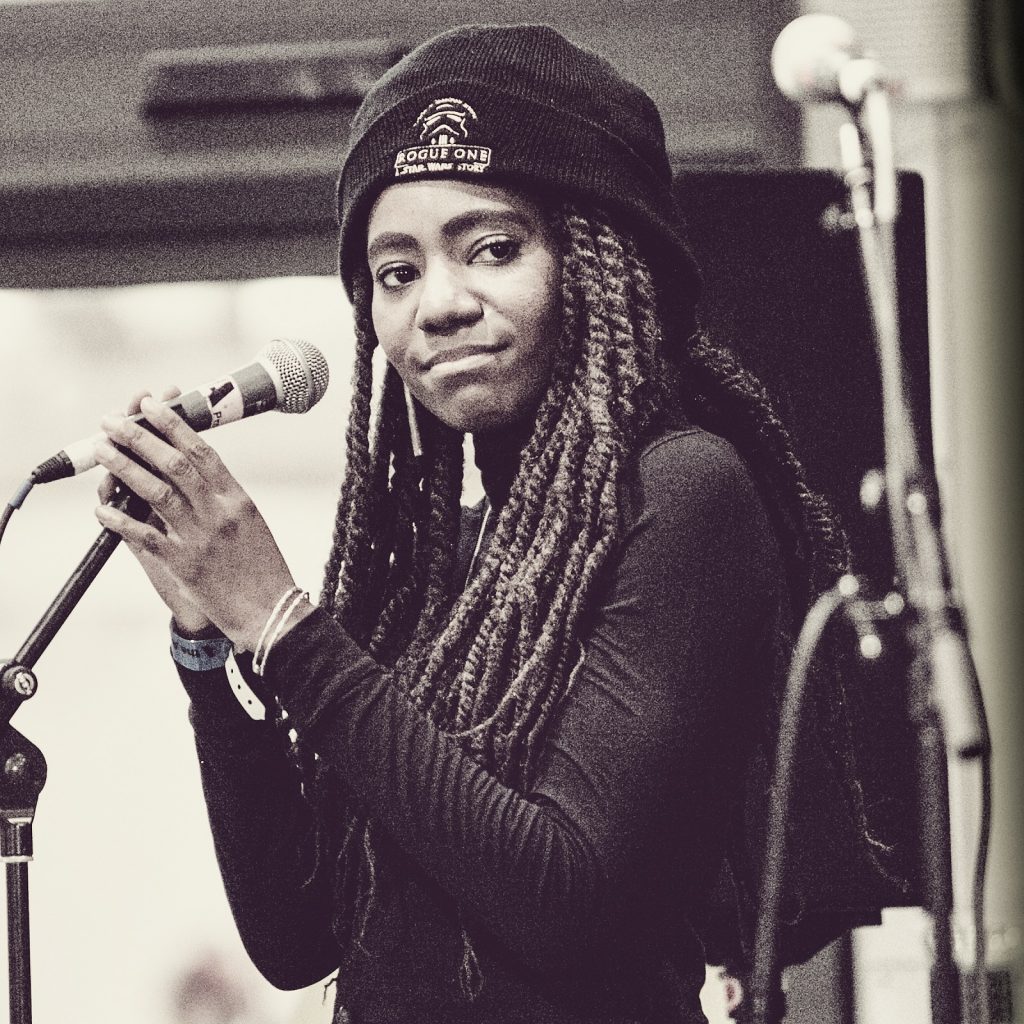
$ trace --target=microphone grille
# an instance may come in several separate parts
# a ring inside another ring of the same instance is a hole
[[[827,101],[840,98],[838,76],[843,60],[857,56],[856,37],[853,28],[841,18],[825,14],[807,14],[795,19],[781,31],[773,47],[770,62],[773,76],[780,91],[794,101]]]
[[[261,355],[277,372],[281,385],[278,406],[279,410],[286,413],[305,413],[323,397],[329,382],[329,369],[326,359],[317,347],[306,341],[298,339],[274,339]]]

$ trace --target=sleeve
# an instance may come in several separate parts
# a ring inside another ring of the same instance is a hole
[[[302,795],[298,775],[285,754],[283,739],[269,721],[253,720],[234,697],[224,668],[195,672],[179,665],[178,671],[191,702],[190,711],[206,804],[218,863],[231,911],[247,953],[266,978],[279,989],[296,989],[316,982],[337,968],[339,956],[331,931],[331,902],[324,882],[313,871],[313,816]]]

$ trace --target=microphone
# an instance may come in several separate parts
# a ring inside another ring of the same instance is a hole
[[[871,92],[883,89],[890,80],[878,62],[864,54],[858,45],[853,28],[841,18],[824,14],[808,14],[795,19],[781,31],[772,49],[771,66],[774,79],[781,92],[795,102],[841,102],[852,107],[859,107]]]
[[[202,431],[274,409],[287,413],[305,413],[323,397],[329,382],[328,364],[319,349],[306,341],[276,339],[269,343],[254,361],[231,374],[217,379],[167,403],[193,430]],[[36,467],[29,479],[34,483],[45,483],[76,475],[96,466],[94,446],[107,435],[99,433],[72,444]],[[142,415],[135,415],[132,420],[148,428],[149,424]]]

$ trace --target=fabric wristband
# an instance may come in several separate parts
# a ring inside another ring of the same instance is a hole
[[[223,668],[232,650],[232,643],[228,638],[222,635],[209,638],[193,639],[184,638],[176,632],[172,622],[171,631],[171,657],[181,667],[194,672],[203,672]]]

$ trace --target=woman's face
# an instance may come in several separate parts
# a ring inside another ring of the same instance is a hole
[[[372,321],[385,355],[422,405],[450,427],[463,431],[487,430],[514,422],[536,409],[548,383],[561,321],[560,256],[545,217],[535,203],[517,191],[448,179],[405,182],[388,187],[375,203],[368,221],[367,256],[373,282]]]

